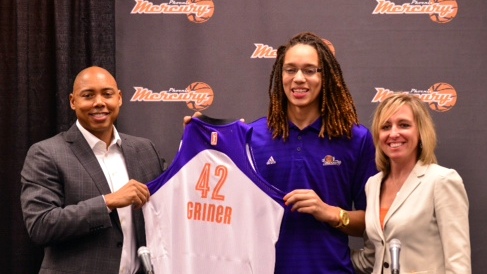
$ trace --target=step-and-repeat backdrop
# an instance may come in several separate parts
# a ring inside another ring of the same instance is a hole
[[[487,104],[487,93],[484,82],[487,78],[487,1],[481,0],[408,0],[334,0],[213,0],[117,0],[116,5],[116,45],[117,55],[116,78],[123,93],[124,105],[118,124],[120,131],[152,139],[169,165],[176,154],[183,129],[183,116],[192,114],[197,110],[216,118],[243,118],[249,122],[267,114],[269,77],[277,48],[296,34],[305,31],[313,32],[328,41],[342,67],[345,79],[357,105],[361,123],[370,126],[372,113],[378,102],[393,92],[406,92],[418,95],[429,105],[439,134],[439,146],[437,152],[440,164],[458,170],[464,180],[470,201],[470,220],[474,274],[487,268],[487,235],[484,231],[487,224],[486,201],[483,196],[487,194],[487,115],[484,110]]]

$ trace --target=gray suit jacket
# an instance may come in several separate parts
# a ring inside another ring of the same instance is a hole
[[[366,235],[369,239],[364,250],[353,252],[352,260],[359,273],[371,273],[384,274],[391,273],[389,242],[395,238],[401,241],[400,262],[401,274],[412,273],[433,274],[458,273],[467,274],[471,273],[471,262],[468,213],[469,207],[467,195],[461,178],[455,170],[446,168],[435,164],[427,165],[418,162],[408,177],[384,218],[384,231],[381,227],[379,211],[380,207],[380,191],[383,174],[379,173],[368,180],[365,188],[367,197],[366,220]]]
[[[73,125],[69,130],[53,137],[35,144],[29,149],[21,174],[21,203],[24,219],[28,233],[35,243],[45,246],[45,252],[40,273],[118,273],[120,264],[123,236],[116,209],[109,214],[102,195],[110,193],[110,188],[102,170],[93,152],[77,127]],[[152,142],[147,139],[121,134],[121,145],[129,177],[143,183],[151,181],[163,172],[163,161],[159,156]],[[145,234],[142,210],[132,210],[138,246],[145,245]]]

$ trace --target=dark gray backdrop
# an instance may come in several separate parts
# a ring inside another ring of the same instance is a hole
[[[378,88],[411,92],[415,90],[426,91],[436,83],[446,83],[452,86],[457,96],[456,104],[446,112],[431,111],[436,123],[439,139],[438,156],[440,164],[457,170],[463,178],[469,197],[473,271],[478,273],[487,268],[487,238],[484,231],[487,220],[483,210],[487,204],[483,197],[487,191],[487,186],[483,182],[487,174],[484,164],[486,159],[487,116],[484,112],[487,96],[483,83],[486,79],[487,41],[487,1],[480,0],[460,1],[445,1],[441,4],[458,4],[457,14],[447,23],[439,23],[432,20],[428,14],[392,13],[372,14],[380,2],[373,0],[309,0],[305,1],[281,0],[220,0],[198,2],[200,6],[205,3],[213,4],[214,11],[206,22],[194,23],[187,14],[170,12],[170,8],[189,6],[177,1],[141,1],[117,0],[116,8],[117,79],[124,95],[124,104],[118,126],[121,131],[149,138],[154,141],[169,164],[176,153],[183,128],[182,117],[193,113],[184,102],[167,102],[130,101],[137,87],[143,87],[158,93],[171,90],[183,90],[192,83],[201,82],[208,84],[214,92],[213,104],[202,112],[208,115],[221,118],[244,118],[249,122],[267,113],[269,77],[274,60],[272,56],[252,58],[257,44],[263,44],[275,50],[295,34],[305,31],[314,32],[333,44],[347,83],[355,100],[362,123],[369,127],[376,103],[372,102]],[[390,5],[401,6],[405,4],[418,6],[421,1],[390,1]],[[142,6],[153,6],[151,14],[148,8],[133,15],[130,11]]]

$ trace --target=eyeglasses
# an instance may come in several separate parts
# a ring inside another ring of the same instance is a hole
[[[291,76],[295,76],[300,70],[305,77],[309,77],[313,76],[317,73],[320,72],[321,74],[323,68],[311,67],[300,69],[294,67],[290,67],[288,68],[284,68],[283,71],[286,75]]]

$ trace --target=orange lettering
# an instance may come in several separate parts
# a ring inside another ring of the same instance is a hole
[[[232,214],[232,208],[227,206],[195,202],[187,202],[187,219],[189,220],[202,221],[221,224],[231,224]]]

